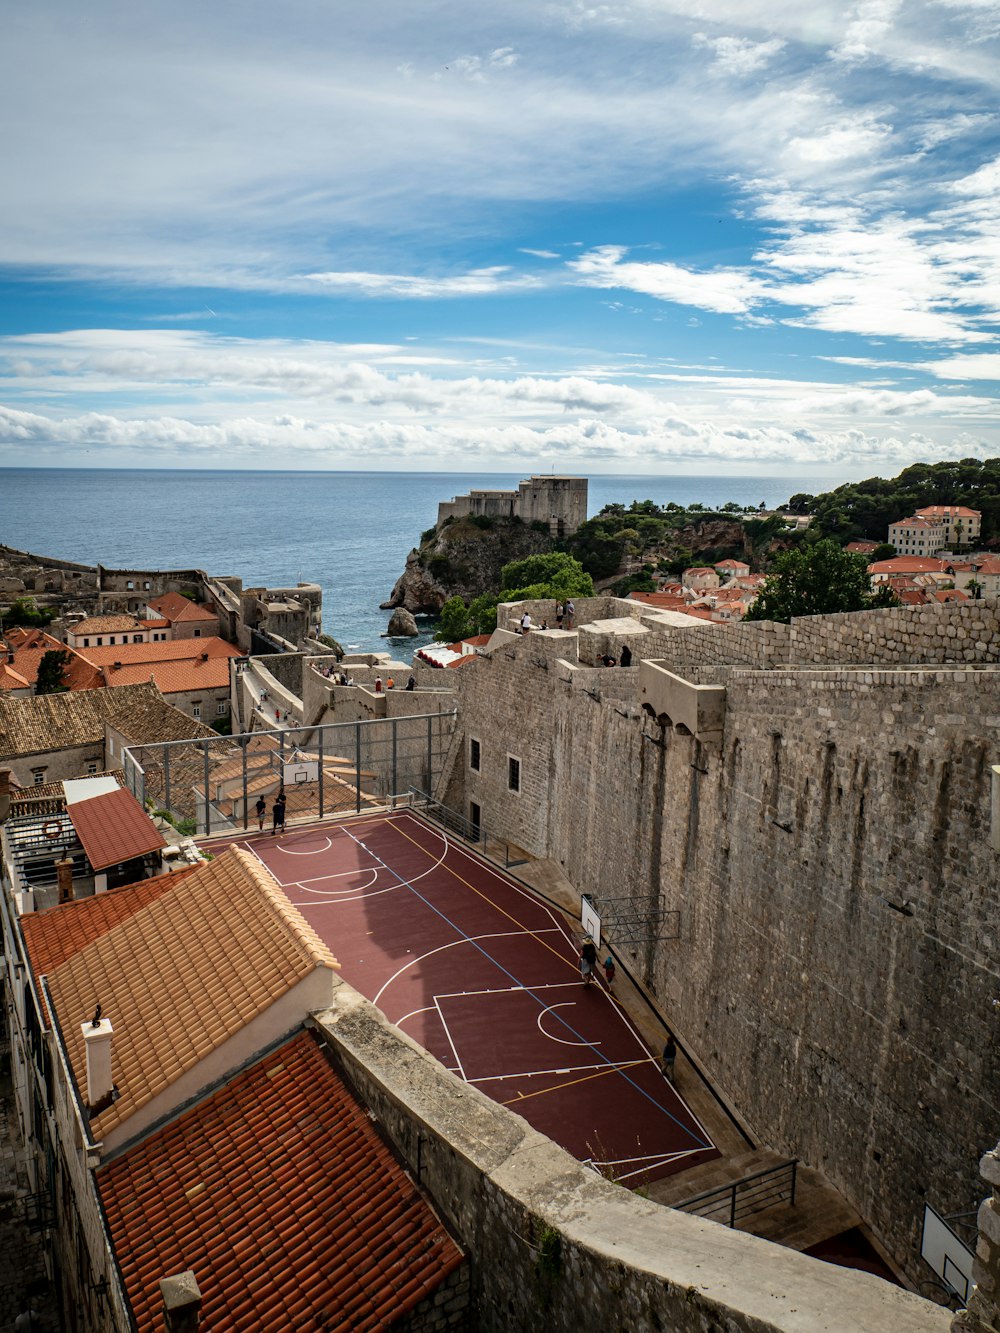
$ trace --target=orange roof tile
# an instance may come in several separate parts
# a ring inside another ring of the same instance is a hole
[[[945,562],[935,557],[905,556],[898,556],[882,561],[876,562],[868,566],[868,574],[887,574],[904,573],[908,574],[945,571]]]
[[[1000,574],[1000,559],[995,557],[976,562],[974,566],[975,572],[977,574],[995,575]]]
[[[21,690],[30,688],[31,684],[26,678],[5,662],[0,662],[0,690]]]
[[[218,624],[218,619],[210,609],[191,600],[176,592],[170,592],[149,601],[147,605],[161,616],[172,622],[186,623],[208,621]]]
[[[184,866],[171,874],[159,876],[58,906],[46,911],[25,915],[19,920],[35,975],[47,975],[73,955],[128,917],[173,888],[180,879],[196,872],[200,866]]]
[[[116,925],[55,968],[49,977],[50,993],[79,1085],[85,1086],[85,1058],[80,1027],[100,1001],[106,1016],[115,1022],[114,1077],[122,1096],[98,1116],[100,1133],[109,1133],[319,968],[337,968],[337,961],[257,859],[234,846],[187,878],[173,878],[169,890]]]
[[[167,843],[131,792],[120,787],[115,790],[69,805],[69,815],[93,870],[100,871],[163,848]]]
[[[101,616],[88,617],[74,625],[69,627],[69,631],[73,636],[119,632],[129,632],[139,629],[139,622],[131,616],[126,614],[110,614]]]
[[[921,530],[940,527],[942,525],[938,522],[933,522],[923,517],[918,517],[914,516],[895,521],[889,525],[890,530],[895,527],[904,526]]]
[[[876,550],[878,546],[877,542],[869,540],[856,540],[847,544],[845,550],[851,553],[869,554]]]
[[[363,1109],[328,1064],[311,1036],[302,1033],[231,1080],[226,1086],[96,1173],[112,1240],[139,1333],[162,1329],[162,1302],[158,1282],[164,1275],[192,1269],[202,1294],[202,1323],[214,1333],[253,1329],[309,1329],[360,1333],[392,1327],[427,1297],[464,1261],[461,1253],[381,1139]]]
[[[68,654],[69,660],[63,673],[63,680],[69,690],[78,690],[103,688],[103,679],[100,672],[74,649],[41,630],[29,630],[18,628],[9,631],[6,638],[9,649],[13,650],[15,670],[33,686],[37,680],[38,667],[45,652],[62,650]]]
[[[163,694],[229,687],[229,659],[240,655],[240,650],[217,636],[146,644],[131,644],[84,648],[79,650],[89,662],[102,669],[102,677],[105,684],[112,686],[143,683],[152,679]]]
[[[970,600],[966,592],[960,589],[947,589],[936,591],[933,595],[935,600],[940,603],[966,601]]]
[[[925,516],[929,515],[942,518],[981,518],[981,512],[959,505],[934,505],[921,508],[916,511],[917,515]]]

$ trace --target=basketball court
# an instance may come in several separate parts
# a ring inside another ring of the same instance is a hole
[[[579,939],[558,912],[430,822],[406,811],[360,817],[274,836],[252,834],[236,841],[260,859],[340,961],[344,979],[375,1003],[385,1016],[465,1081],[516,1112],[583,1162],[633,1188],[720,1155],[704,1127],[660,1073],[658,1060],[601,979],[585,987],[579,972]]]

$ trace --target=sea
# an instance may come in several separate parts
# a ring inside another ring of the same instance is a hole
[[[248,586],[287,586],[311,581],[322,586],[324,630],[352,652],[390,651],[408,661],[413,651],[434,637],[435,624],[429,617],[419,622],[419,639],[386,639],[389,612],[381,610],[421,533],[435,523],[438,502],[477,489],[514,489],[525,474],[156,470],[0,468],[0,543],[42,555],[113,568],[161,569],[200,568],[213,575],[237,575]],[[774,507],[798,492],[820,493],[844,482],[844,477],[771,477],[719,475],[707,476],[600,475],[589,477],[589,516],[609,503],[646,500],[718,507],[728,502]]]

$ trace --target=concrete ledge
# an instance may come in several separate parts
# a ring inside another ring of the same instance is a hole
[[[696,685],[669,671],[657,661],[643,660],[640,664],[640,701],[645,709],[658,719],[666,718],[675,727],[682,726],[699,740],[710,743],[721,741],[725,721],[726,701],[726,687],[717,685]]]
[[[488,1333],[538,1327],[541,1310],[546,1333],[580,1333],[581,1329],[613,1328],[670,1333],[879,1333],[947,1333],[951,1313],[870,1275],[834,1267],[737,1231],[650,1203],[588,1170],[513,1113],[461,1082],[385,1020],[375,1007],[340,981],[331,1008],[312,1019],[344,1071],[473,1256],[481,1328]]]

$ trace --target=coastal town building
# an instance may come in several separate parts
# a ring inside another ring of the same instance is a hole
[[[913,516],[895,521],[889,525],[887,540],[900,556],[929,556],[940,550],[951,550],[961,547],[974,546],[979,539],[981,526],[981,512],[959,505],[934,505],[918,509]]]
[[[230,717],[230,660],[240,656],[238,648],[217,637],[198,639],[184,638],[161,643],[137,643],[107,647],[93,647],[82,650],[87,660],[100,671],[104,686],[115,688],[151,680],[169,702],[195,719],[210,723]]]
[[[981,530],[981,512],[961,505],[952,504],[927,506],[916,511],[917,516],[932,522],[940,522],[944,528],[944,540],[947,547],[975,546],[979,539]]]
[[[173,640],[203,637],[216,637],[219,633],[219,619],[209,607],[199,604],[175,591],[151,600],[147,608],[148,620],[165,622],[169,627],[169,638]]]

